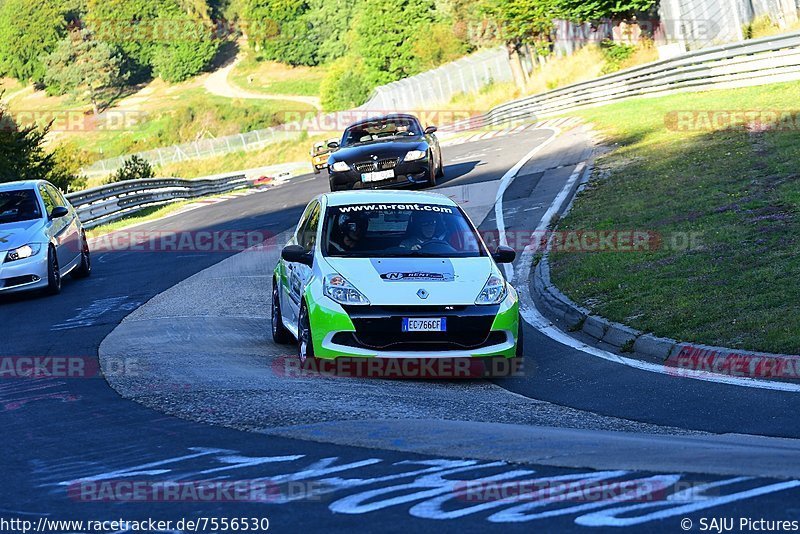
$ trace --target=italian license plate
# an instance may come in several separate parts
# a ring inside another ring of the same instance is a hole
[[[446,332],[446,318],[403,318],[403,332]]]
[[[361,177],[363,182],[372,182],[385,180],[395,178],[395,173],[393,169],[389,170],[379,171],[374,172],[362,173]]]

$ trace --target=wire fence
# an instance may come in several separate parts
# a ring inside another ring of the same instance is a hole
[[[335,138],[347,125],[347,121],[369,112],[379,113],[404,110],[434,110],[460,93],[476,93],[491,83],[513,81],[511,62],[505,49],[501,47],[478,53],[427,72],[376,88],[367,102],[355,110],[317,115],[274,127],[221,137],[200,140],[142,152],[135,154],[153,164],[161,166],[180,162],[260,149],[275,143],[299,140],[304,135],[326,134]],[[744,40],[745,27],[758,17],[767,16],[782,28],[797,23],[800,0],[662,0],[657,18],[649,30],[659,43],[675,47],[674,57],[684,52]],[[555,33],[554,48],[556,53],[568,54],[587,44],[611,37],[618,38],[619,27],[607,22],[580,25],[561,21]],[[108,174],[120,168],[131,154],[99,161],[81,170],[88,176]]]
[[[335,138],[345,126],[348,119],[369,112],[379,113],[393,110],[430,109],[430,106],[450,101],[456,94],[475,92],[494,82],[510,81],[513,77],[507,52],[501,48],[481,52],[448,64],[433,70],[376,88],[368,101],[357,109],[350,112],[319,114],[314,117],[274,127],[221,137],[206,139],[140,152],[136,155],[154,165],[164,165],[185,161],[225,155],[235,152],[257,150],[274,143],[299,140],[304,133],[310,135],[327,133]],[[96,162],[82,170],[87,176],[108,174],[120,168],[131,155],[125,155]]]

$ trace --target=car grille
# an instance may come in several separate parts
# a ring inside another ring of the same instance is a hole
[[[357,331],[352,335],[359,346],[380,350],[434,350],[472,349],[484,346],[490,338],[490,331],[499,307],[495,306],[455,306],[451,307],[429,306],[370,306],[365,308],[353,307],[345,307]],[[447,317],[447,332],[402,332],[402,317]]]
[[[388,159],[383,159],[375,161],[361,162],[355,163],[353,166],[356,171],[364,173],[365,172],[373,172],[394,169],[399,162],[399,158],[390,158]]]

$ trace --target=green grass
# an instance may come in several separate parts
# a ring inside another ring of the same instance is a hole
[[[327,70],[323,67],[292,67],[274,62],[257,60],[252,54],[236,66],[229,78],[230,82],[246,90],[258,93],[281,95],[320,96],[320,85]]]
[[[180,97],[167,106],[146,110],[146,118],[129,128],[87,133],[82,144],[83,148],[101,159],[212,137],[219,137],[274,126],[284,122],[284,111],[312,112],[314,107],[300,103],[271,100],[239,100],[210,95],[200,88],[194,88],[180,93]]]
[[[655,99],[639,99],[579,113],[603,133],[614,150],[599,159],[589,186],[578,197],[571,213],[560,222],[560,229],[641,229],[659,233],[663,246],[654,252],[557,252],[552,255],[554,283],[575,300],[599,314],[642,330],[685,341],[794,354],[800,353],[800,255],[797,251],[800,238],[800,177],[796,163],[800,157],[800,131],[765,131],[729,130],[687,132],[666,128],[665,116],[674,110],[799,110],[800,83],[788,83],[752,88],[676,95]],[[672,240],[694,234],[697,246],[687,249]]]

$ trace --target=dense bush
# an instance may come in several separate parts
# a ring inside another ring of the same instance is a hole
[[[155,174],[153,169],[149,162],[136,155],[132,155],[123,162],[123,166],[119,168],[116,172],[112,174],[110,181],[115,182],[130,180],[153,178]]]
[[[346,58],[333,65],[328,72],[320,87],[321,101],[323,108],[328,111],[351,109],[365,102],[371,90],[371,85],[367,80],[360,62],[353,58]]]

